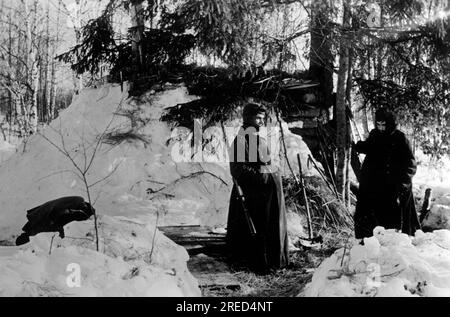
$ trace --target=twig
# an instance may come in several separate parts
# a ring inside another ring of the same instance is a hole
[[[86,142],[84,138],[84,132],[82,138],[82,144],[84,164],[83,169],[75,160],[76,155],[70,153],[66,146],[65,139],[62,132],[61,119],[60,120],[60,126],[59,131],[50,126],[51,129],[60,136],[61,146],[58,145],[43,134],[39,133],[44,139],[61,153],[70,161],[79,174],[75,173],[78,177],[83,182],[88,199],[89,204],[93,207],[94,204],[91,198],[91,193],[89,189],[110,177],[119,167],[120,163],[106,176],[90,185],[87,178],[87,175],[96,157],[96,155],[102,143],[104,136],[114,121],[115,116],[114,114],[102,134],[97,139],[92,153],[88,161]],[[93,209],[94,223],[96,238],[96,250],[99,251],[98,215]],[[122,100],[119,104],[118,108],[121,106]],[[92,148],[91,144],[88,148]],[[97,201],[98,197],[94,200]]]
[[[68,173],[72,173],[76,175],[78,177],[79,175],[72,170],[60,170],[62,171],[58,171],[50,174],[46,176],[40,178],[35,181],[38,182],[45,179],[59,174]]]
[[[346,241],[344,245],[343,255],[341,261],[341,267],[343,266],[343,262],[346,254],[346,252],[348,241],[350,237],[348,236]]]
[[[90,185],[89,184],[89,188],[91,188],[102,182],[112,176],[117,170],[123,161],[120,161],[114,168],[111,172],[104,177],[95,182]]]
[[[152,241],[151,249],[149,255],[149,263],[151,263],[154,250],[156,238],[156,234],[158,229],[157,230],[159,219],[159,215],[160,217],[159,211],[155,214],[157,215],[155,225],[153,234]]]
[[[52,236],[49,250],[49,255],[51,255],[52,247],[54,239],[56,235],[56,234]]]
[[[146,191],[150,194],[155,194],[159,193],[164,190],[175,185],[179,182],[184,180],[193,178],[203,174],[206,174],[212,176],[217,179],[221,181],[225,186],[229,186],[223,179],[216,175],[210,172],[206,171],[198,171],[185,176],[182,176],[171,183],[157,190],[149,189]]]
[[[88,238],[76,237],[65,236],[65,238],[76,240],[87,240],[91,242],[95,242],[96,241]]]

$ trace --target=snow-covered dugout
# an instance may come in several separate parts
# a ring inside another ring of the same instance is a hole
[[[213,227],[225,227],[231,183],[228,162],[178,162],[174,160],[172,143],[173,131],[160,117],[165,108],[196,99],[182,86],[166,86],[164,92],[150,92],[139,101],[129,99],[126,88],[122,92],[119,85],[108,85],[98,89],[86,89],[48,126],[25,142],[11,158],[0,165],[0,203],[2,207],[0,211],[0,258],[0,296],[128,296],[199,296],[201,292],[196,281],[187,269],[188,254],[185,249],[165,237],[156,227],[166,225],[203,225]],[[91,198],[99,217],[99,252],[96,251],[94,221],[72,222],[65,227],[66,238],[60,239],[57,235],[45,233],[32,237],[30,243],[21,247],[11,246],[26,222],[26,210],[60,197],[79,195],[87,199],[85,185],[73,163],[85,171],[90,188]],[[310,152],[299,136],[288,134],[286,140],[292,162],[299,151],[305,163]],[[237,130],[241,122],[237,120],[229,124]],[[76,279],[77,267],[81,275]],[[81,287],[70,287],[79,282]],[[62,152],[70,153],[72,160]],[[101,136],[104,142],[98,142]]]

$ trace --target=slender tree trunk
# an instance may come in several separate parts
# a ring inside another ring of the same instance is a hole
[[[358,140],[352,140],[352,131],[351,133],[352,126],[350,120],[353,120],[353,102],[352,98],[353,76],[353,57],[354,51],[350,46],[348,60],[349,60],[347,80],[346,87],[346,98],[348,105],[346,111],[349,111],[348,116],[346,113],[347,133],[347,159],[345,163],[346,176],[345,191],[346,195],[345,200],[349,209],[351,204],[350,195],[350,167],[353,169],[355,176],[359,177],[361,165],[357,154],[352,152],[351,145],[351,141],[355,142]],[[355,131],[355,135],[358,133]]]
[[[309,71],[313,78],[314,78],[320,82],[321,86],[319,98],[324,108],[328,110],[333,106],[333,100],[332,96],[333,92],[333,83],[334,57],[331,50],[331,23],[330,14],[331,10],[328,6],[324,6],[325,1],[312,1],[311,18],[311,41],[309,57],[310,57],[310,66]]]
[[[141,42],[143,38],[144,26],[144,21],[142,13],[143,7],[143,0],[132,0],[132,9],[131,7],[132,15],[132,53],[133,59],[132,63],[133,71],[133,76],[131,88],[131,94],[137,89],[138,74],[143,64],[142,47]]]
[[[40,82],[40,77],[39,75],[40,69],[39,65],[40,63],[38,59],[38,55],[37,51],[34,55],[32,67],[32,77],[31,75],[33,85],[32,102],[30,112],[30,127],[31,131],[33,134],[37,132],[38,122],[38,101]]]
[[[56,102],[56,85],[55,81],[56,75],[56,64],[55,57],[57,49],[58,44],[59,46],[60,36],[60,20],[61,4],[62,3],[58,2],[58,7],[56,23],[56,41],[52,49],[52,56],[51,73],[50,94],[49,117],[49,121],[50,121],[55,118]]]
[[[383,75],[383,46],[380,45],[377,51],[377,79],[382,79]],[[381,5],[380,18],[380,27],[383,27],[384,23],[383,22],[383,9]]]
[[[12,28],[12,11],[10,8],[8,18],[9,22],[8,33],[8,66],[9,70],[8,79],[8,84],[10,88],[12,85],[12,81],[11,79],[13,66],[12,68],[12,56],[11,54],[13,49]],[[11,141],[11,137],[13,124],[14,121],[13,116],[14,118],[13,98],[12,94],[10,90],[8,90],[8,94],[9,122],[9,141]]]
[[[20,93],[19,88],[17,92],[13,97],[14,99],[13,105],[14,103],[14,125],[17,125],[18,133],[22,134],[25,127],[24,126],[23,118],[24,114],[22,106],[22,101],[19,95],[18,94]],[[22,32],[19,32],[18,36],[17,45],[17,49],[16,56],[20,56],[23,52],[21,52],[21,45],[23,45],[23,39]],[[16,64],[15,74],[15,78],[20,78],[21,75],[23,71],[23,67],[24,66],[19,63]]]
[[[28,101],[24,101],[27,103],[26,108],[27,124],[29,128],[29,133],[36,133],[38,124],[38,108],[39,80],[39,53],[36,47],[38,39],[33,36],[33,30],[36,25],[37,19],[37,0],[34,0],[34,10],[29,7],[28,0],[23,0],[26,18],[25,24],[26,30],[26,45],[27,49],[26,54],[26,64],[28,68],[27,75],[27,81],[32,87],[31,95]],[[33,19],[30,18],[33,14]]]
[[[49,5],[47,2],[46,14],[46,18],[45,16],[46,21],[45,44],[45,65],[43,73],[43,86],[42,109],[42,122],[48,122],[49,94],[49,68],[50,62],[49,60],[50,56],[49,52],[50,38],[50,10]]]
[[[344,28],[340,44],[339,65],[337,91],[336,113],[337,135],[337,161],[336,184],[339,194],[341,194],[343,199],[347,198],[346,187],[347,182],[346,178],[348,165],[348,157],[349,153],[348,146],[348,132],[346,110],[346,89],[349,66],[349,48],[351,44],[350,41],[349,36],[346,31],[350,26],[350,0],[344,0],[344,9],[343,26]]]
[[[367,138],[368,136],[370,131],[369,130],[369,126],[368,122],[369,122],[368,114],[367,103],[366,104],[362,110],[363,113],[362,118],[362,122],[363,124],[364,136],[362,137]]]

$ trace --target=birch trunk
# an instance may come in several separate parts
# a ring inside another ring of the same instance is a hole
[[[346,112],[346,104],[347,84],[349,65],[349,48],[351,44],[349,37],[345,30],[348,30],[350,26],[350,0],[344,0],[344,8],[343,27],[344,29],[340,43],[339,65],[337,91],[336,114],[337,134],[337,138],[336,142],[337,146],[337,160],[336,183],[337,189],[343,200],[347,197],[347,181],[348,157],[349,153],[348,146],[348,126]]]

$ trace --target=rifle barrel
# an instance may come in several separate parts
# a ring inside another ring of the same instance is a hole
[[[254,223],[250,216],[249,212],[246,205],[245,198],[244,194],[242,189],[234,178],[233,177],[233,181],[238,193],[238,198],[241,203],[243,210],[245,219],[249,228],[251,236],[255,236],[257,233]]]

